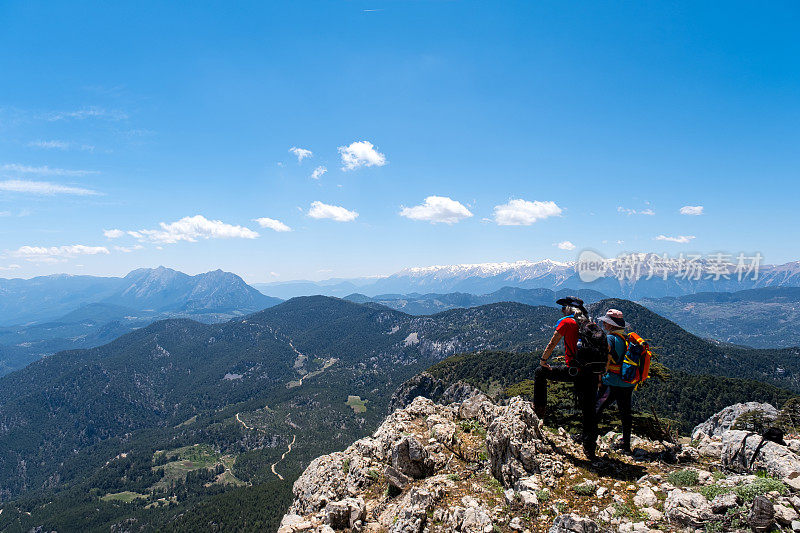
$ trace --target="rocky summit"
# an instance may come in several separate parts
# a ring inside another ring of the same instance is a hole
[[[760,435],[734,428],[729,422],[731,408],[697,427],[694,441],[681,443],[659,442],[634,437],[631,456],[617,452],[622,435],[610,432],[599,439],[599,460],[588,462],[575,440],[564,429],[546,429],[527,401],[514,397],[501,406],[463,383],[457,394],[442,393],[437,400],[458,399],[446,405],[420,395],[391,413],[373,435],[357,441],[345,450],[316,458],[294,484],[294,501],[281,523],[279,533],[350,531],[411,533],[436,532],[490,533],[495,531],[569,533],[673,531],[800,531],[800,440],[787,438],[784,444],[762,440]]]

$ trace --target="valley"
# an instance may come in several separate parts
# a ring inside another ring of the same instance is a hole
[[[0,527],[9,530],[43,524],[56,528],[66,524],[62,509],[69,501],[76,511],[94,516],[88,523],[101,530],[126,519],[147,527],[165,525],[179,530],[235,507],[237,516],[261,516],[270,529],[282,513],[292,481],[314,457],[342,447],[373,430],[387,412],[394,393],[406,380],[434,365],[435,375],[486,385],[491,393],[524,394],[539,350],[545,345],[560,313],[555,307],[537,307],[511,302],[448,310],[434,315],[413,316],[378,305],[318,296],[295,298],[272,308],[224,323],[204,324],[183,319],[162,320],[125,335],[104,346],[55,354],[0,379],[0,487],[5,502]],[[589,307],[595,313],[612,306],[622,309],[636,331],[656,340],[659,361],[668,367],[673,378],[653,388],[659,414],[670,421],[691,395],[680,384],[704,390],[690,417],[701,417],[734,394],[742,398],[781,400],[800,390],[797,353],[720,346],[691,335],[673,323],[630,301],[611,299],[598,301]],[[268,515],[252,507],[272,500]],[[685,428],[693,419],[674,420],[675,428]],[[726,377],[700,383],[709,372]],[[75,491],[95,496],[76,501]],[[763,383],[751,386],[753,376]]]

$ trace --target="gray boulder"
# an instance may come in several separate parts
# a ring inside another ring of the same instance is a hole
[[[775,419],[778,414],[777,408],[767,403],[748,402],[746,403],[738,403],[727,407],[712,416],[704,422],[696,426],[692,432],[692,439],[697,440],[701,439],[703,434],[712,438],[717,437],[721,437],[724,433],[732,428],[737,418],[743,414],[752,411],[762,411],[767,418]]]
[[[723,447],[721,461],[724,466],[739,472],[747,471],[758,446],[761,441],[761,436],[749,432],[738,430],[730,430],[723,435]],[[784,478],[795,472],[800,471],[800,456],[792,452],[789,448],[766,440],[761,447],[755,459],[752,463],[753,469],[763,469],[775,477]]]
[[[712,511],[716,514],[722,514],[728,511],[727,510],[738,506],[741,500],[740,500],[739,496],[734,493],[724,494],[718,495],[712,500],[711,505]]]
[[[346,498],[340,501],[328,503],[325,509],[325,522],[332,528],[337,530],[357,528],[364,520],[366,516],[366,509],[364,499],[360,498]]]
[[[775,510],[773,505],[765,496],[757,496],[754,501],[747,519],[748,523],[752,530],[758,533],[765,533],[771,531],[775,523]]]
[[[556,517],[548,533],[597,533],[599,529],[598,525],[593,521],[575,514],[567,514]]]
[[[683,526],[687,526],[699,528],[704,526],[707,522],[713,518],[713,512],[711,506],[708,501],[703,495],[678,489],[673,489],[669,494],[664,504],[664,513],[669,521]]]
[[[429,453],[415,437],[407,435],[394,444],[391,450],[391,456],[392,466],[398,471],[405,475],[415,479],[419,479],[427,477],[433,474],[435,466],[434,462],[431,458]]]
[[[542,448],[543,438],[539,424],[539,420],[536,416],[530,403],[517,397],[511,399],[510,403],[496,416],[489,426],[486,439],[487,450],[492,474],[506,487],[513,487],[516,481],[539,471],[539,464],[537,456]]]

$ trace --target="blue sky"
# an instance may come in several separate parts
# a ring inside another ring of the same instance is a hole
[[[0,8],[0,277],[26,277],[57,272],[118,275],[137,267],[165,265],[191,273],[223,268],[255,282],[387,274],[408,266],[549,258],[572,261],[582,248],[595,248],[610,257],[624,251],[762,253],[769,264],[797,260],[800,103],[800,7],[795,3],[676,3],[617,3],[419,1],[306,1],[279,2],[59,2],[7,1]],[[292,147],[312,152],[300,161]],[[311,176],[317,167],[328,169],[317,180]]]

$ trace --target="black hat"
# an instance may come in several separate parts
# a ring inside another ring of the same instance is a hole
[[[574,296],[567,296],[556,301],[556,304],[563,306],[578,307],[576,308],[583,309],[584,307],[584,303],[581,299]]]

